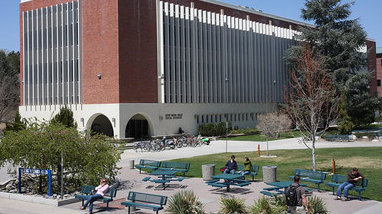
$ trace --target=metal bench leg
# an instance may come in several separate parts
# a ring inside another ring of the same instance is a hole
[[[130,214],[130,206],[128,206],[128,214]]]
[[[320,184],[318,184],[318,192],[320,192]]]
[[[361,196],[362,194],[360,190],[358,193],[358,198],[360,201],[362,197]]]

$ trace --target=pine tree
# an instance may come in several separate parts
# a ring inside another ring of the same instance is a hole
[[[305,8],[302,9],[302,18],[307,21],[313,21],[316,27],[314,28],[302,28],[302,39],[310,44],[312,49],[320,54],[320,55],[325,56],[324,65],[328,72],[332,74],[334,79],[338,86],[344,85],[346,81],[358,72],[363,70],[367,64],[366,57],[363,53],[358,51],[365,45],[366,39],[366,33],[360,25],[358,20],[349,20],[351,12],[350,9],[354,3],[341,4],[341,0],[306,0],[305,4]]]
[[[15,116],[14,123],[12,124],[8,124],[7,122],[6,126],[5,131],[12,131],[17,132],[25,129],[26,128],[26,124],[23,120],[22,122],[21,116],[19,112],[20,111],[17,111]]]
[[[67,128],[72,127],[77,127],[77,124],[74,119],[72,110],[70,109],[66,106],[65,106],[61,108],[59,113],[56,115],[54,117],[51,121],[51,123],[60,123],[66,126]]]
[[[341,94],[339,106],[338,105],[339,109],[338,111],[339,113],[339,118],[342,120],[336,124],[338,124],[338,128],[340,132],[340,134],[349,134],[352,130],[354,126],[354,123],[352,122],[350,117],[347,112],[346,107],[347,101],[346,97],[346,93],[344,87],[342,87],[341,90]]]

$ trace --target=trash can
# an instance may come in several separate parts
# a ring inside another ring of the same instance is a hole
[[[263,182],[267,183],[270,182],[276,182],[277,168],[276,166],[264,166],[262,167],[263,175]]]
[[[202,176],[204,181],[207,181],[212,180],[212,176],[216,175],[215,174],[215,165],[213,164],[205,164],[207,165],[202,165]]]
[[[134,169],[134,160],[129,160],[129,169]]]

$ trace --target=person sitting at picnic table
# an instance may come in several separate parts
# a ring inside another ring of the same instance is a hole
[[[247,157],[245,157],[244,167],[242,172],[239,173],[242,175],[246,175],[250,174],[250,173],[252,169],[252,165],[250,159]]]
[[[364,176],[360,173],[359,173],[357,168],[355,167],[354,167],[351,172],[348,173],[347,177],[347,181],[341,184],[338,189],[337,195],[335,199],[336,200],[341,200],[341,199],[342,190],[344,190],[344,199],[342,199],[344,201],[349,201],[348,194],[349,190],[354,187],[355,187],[357,183],[359,180],[364,178]]]
[[[226,167],[223,173],[227,174],[232,173],[230,174],[234,174],[236,169],[237,169],[237,162],[235,160],[235,156],[233,155],[231,155],[231,157],[229,161],[228,160],[225,166]]]
[[[86,209],[87,205],[90,204],[89,207],[89,214],[92,214],[93,206],[93,202],[99,199],[102,199],[105,194],[109,191],[109,186],[107,183],[107,179],[101,179],[100,183],[101,184],[94,189],[97,191],[94,195],[90,196],[84,205],[79,208],[82,210]]]

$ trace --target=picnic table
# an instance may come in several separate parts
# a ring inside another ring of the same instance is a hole
[[[287,187],[289,187],[292,183],[293,185],[293,181],[280,181],[276,182],[269,182],[265,184],[269,185],[274,187],[268,187],[262,189],[264,190],[259,192],[262,193],[262,194],[272,196],[285,193]],[[300,183],[299,185],[304,187],[307,184],[302,184]],[[281,189],[284,189],[284,191],[279,190]],[[271,191],[277,191],[275,192],[269,192]]]
[[[161,183],[164,190],[167,186],[166,187],[166,183],[170,183],[172,181],[181,181],[185,178],[184,177],[180,177],[176,179],[172,179],[177,177],[176,176],[175,174],[178,172],[174,171],[168,171],[160,170],[156,170],[152,172],[148,175],[158,176],[160,178],[158,179],[146,179],[149,181],[156,183]]]
[[[205,182],[209,185],[217,187],[225,187],[227,188],[227,192],[230,192],[230,187],[231,185],[242,186],[246,186],[250,184],[248,181],[242,180],[243,176],[239,174],[222,174],[213,176],[212,177],[214,180],[207,182]],[[222,182],[217,182],[221,179],[225,180]]]

